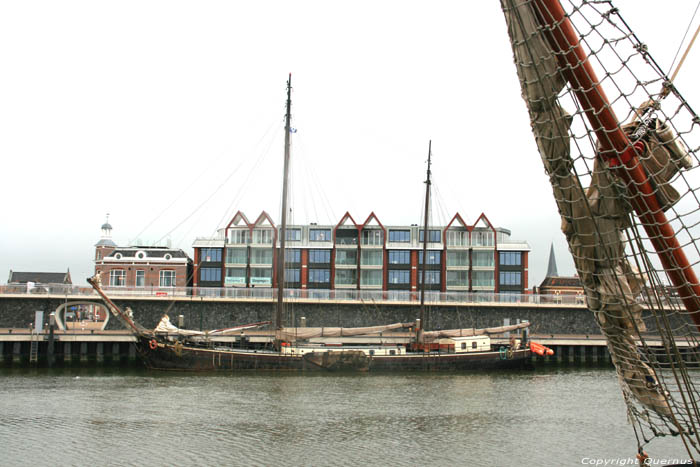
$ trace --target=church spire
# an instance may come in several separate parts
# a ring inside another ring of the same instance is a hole
[[[558,277],[558,273],[557,268],[555,255],[553,246],[552,242],[550,249],[549,259],[548,263],[548,267],[546,277]]]

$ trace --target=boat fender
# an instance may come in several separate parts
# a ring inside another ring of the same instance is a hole
[[[153,350],[155,350],[157,347],[157,341],[155,339],[151,339],[149,342],[149,348]]]
[[[554,352],[552,349],[545,346],[541,344],[531,341],[530,344],[530,350],[534,353],[540,356],[542,356],[546,355],[550,356],[554,354]]]

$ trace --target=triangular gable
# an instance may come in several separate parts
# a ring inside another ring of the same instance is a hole
[[[238,211],[233,217],[226,227],[226,229],[230,228],[232,226],[238,226],[241,222],[243,223],[248,227],[252,226],[251,225],[246,216],[240,211]]]
[[[349,213],[350,212],[346,212],[344,216],[341,218],[340,222],[335,226],[336,231],[339,227],[344,226],[344,225],[348,219],[352,222],[353,226],[359,230],[359,228],[358,224],[357,224]]]
[[[487,227],[495,231],[495,229],[484,213],[482,212],[475,223],[472,225],[471,229],[473,229],[477,227]],[[478,225],[481,224],[483,225]]]
[[[383,225],[375,214],[374,212],[371,212],[367,219],[364,222],[360,227],[363,228],[369,226],[377,226],[381,227],[384,231],[386,230]],[[373,219],[374,223],[370,223]]]
[[[459,213],[456,213],[455,215],[448,224],[445,228],[445,231],[449,229],[452,225],[453,223],[458,222],[463,227],[468,230],[470,230],[470,228],[463,219]]]
[[[253,227],[264,226],[275,227],[275,225],[271,217],[264,211],[263,211],[258,217],[254,223],[253,222]]]

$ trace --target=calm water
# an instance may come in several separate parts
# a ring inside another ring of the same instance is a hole
[[[624,459],[635,454],[636,446],[633,431],[626,423],[625,411],[613,369],[552,369],[527,372],[463,374],[343,375],[181,375],[129,370],[4,370],[0,370],[0,465],[418,465],[423,464],[444,465],[545,466],[582,465],[584,459]],[[665,440],[647,450],[661,458],[682,457],[682,448]]]

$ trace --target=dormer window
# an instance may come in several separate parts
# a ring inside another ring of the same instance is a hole
[[[172,259],[172,255],[171,254],[167,254],[164,256],[165,260],[170,260]]]
[[[145,254],[144,252],[140,251],[136,254],[136,258],[140,259],[144,259],[146,255]]]
[[[122,254],[120,253],[116,253],[115,255],[115,259],[120,260],[118,259],[122,259]]]

